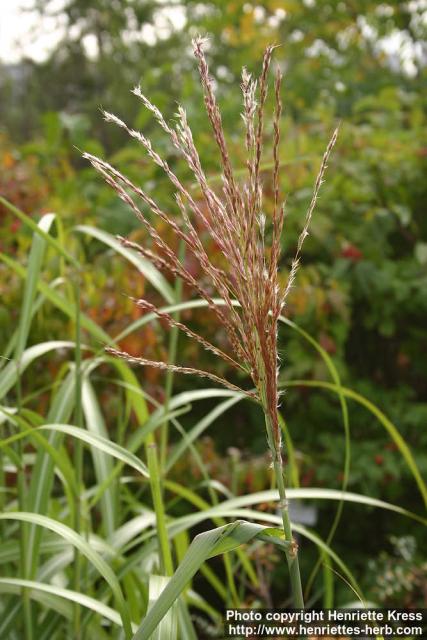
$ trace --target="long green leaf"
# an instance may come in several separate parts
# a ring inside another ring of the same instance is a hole
[[[68,317],[74,320],[76,316],[75,305],[59,294],[46,283],[39,279],[37,282],[37,288],[50,302],[64,313]],[[112,344],[111,337],[89,317],[85,314],[81,312],[81,322],[82,328],[86,329],[93,337],[104,344]],[[6,264],[19,276],[24,280],[28,277],[28,273],[26,269],[15,260],[4,254],[0,253],[0,260]]]
[[[297,464],[294,445],[286,422],[280,412],[278,415],[280,428],[281,428],[284,438],[284,445],[288,460],[287,467],[288,465],[289,482],[291,487],[298,488],[300,483],[299,478],[298,464]]]
[[[0,441],[0,449],[7,448],[10,444],[28,436],[33,439],[38,443],[42,450],[46,451],[53,461],[62,479],[68,502],[72,511],[73,507],[73,495],[76,495],[77,487],[74,471],[67,452],[62,448],[58,448],[51,445],[39,431],[37,427],[28,428],[28,422],[20,417],[12,414],[9,418],[13,424],[17,425],[21,430],[21,432]]]
[[[99,572],[109,585],[116,601],[127,639],[132,635],[131,623],[126,603],[119,583],[112,569],[98,553],[94,551],[89,543],[69,527],[57,521],[45,516],[33,513],[25,512],[12,512],[0,514],[0,520],[9,520],[27,522],[47,529],[59,535],[80,551]]]
[[[176,298],[173,290],[162,274],[156,269],[152,263],[131,249],[125,247],[113,236],[107,232],[88,225],[78,225],[73,230],[93,237],[110,247],[119,254],[126,258],[129,262],[135,266],[138,270],[153,286],[163,297],[165,301],[172,304]]]
[[[2,359],[0,359],[0,369],[2,369],[10,359],[11,355],[15,350],[18,338],[18,328],[11,335],[2,355]],[[46,297],[41,293],[37,298],[33,304],[30,312],[31,316],[31,319],[33,319],[40,309],[46,300]],[[64,278],[57,278],[50,283],[50,287],[55,288],[64,283]],[[39,390],[36,392],[39,393]]]
[[[34,431],[48,430],[69,435],[80,440],[102,452],[106,453],[115,458],[123,462],[133,468],[145,477],[148,477],[148,471],[146,466],[140,461],[138,457],[124,448],[105,437],[71,425],[61,424],[48,424],[11,436],[0,443],[0,447],[5,446],[24,437],[33,434]]]
[[[341,380],[337,369],[334,364],[332,359],[324,348],[309,334],[292,321],[280,315],[279,320],[294,330],[308,342],[318,353],[323,360],[331,376],[332,380],[337,387],[337,393],[340,404],[344,434],[344,461],[341,486],[342,492],[346,491],[349,482],[351,459],[351,444],[349,415],[347,403],[345,395],[342,390]],[[344,502],[340,501],[328,534],[326,540],[327,544],[330,544],[334,536],[342,515]],[[322,559],[321,554],[311,573],[306,585],[306,594],[309,593],[320,566]],[[324,573],[324,576],[328,575],[328,580],[332,572],[327,573],[329,574]]]
[[[38,450],[31,478],[28,501],[29,506],[33,512],[44,514],[47,513],[52,487],[54,474],[54,463],[51,457],[43,450]],[[65,423],[70,419],[75,401],[75,374],[71,370],[65,377],[54,396],[46,418],[49,423]],[[39,548],[43,530],[39,527],[31,526],[29,537],[29,546],[32,550],[31,559],[31,577],[35,576],[39,555]],[[59,448],[63,439],[63,435],[57,432],[52,432],[47,440],[54,448]]]
[[[167,613],[163,618],[155,631],[152,635],[150,640],[163,640],[166,638],[169,640],[176,640],[177,636],[178,615],[177,607],[178,603],[175,601],[169,609]],[[149,580],[149,603],[148,610],[150,610],[157,602],[161,594],[167,586],[170,581],[169,577],[151,574]]]
[[[45,537],[41,544],[41,549],[42,553],[51,556],[55,554],[61,553],[71,548],[68,542],[46,532]],[[11,540],[3,541],[0,551],[0,565],[7,564],[10,562],[16,562],[19,558],[19,543],[17,539]],[[115,547],[104,540],[93,534],[89,534],[89,542],[93,549],[106,557],[117,555]]]
[[[148,640],[160,622],[200,567],[207,559],[246,543],[255,538],[266,531],[265,527],[248,522],[239,521],[202,533],[195,537],[179,567],[154,605],[148,612],[146,617],[134,636],[132,640]],[[276,538],[272,534],[271,542],[276,542]]]
[[[415,520],[427,526],[427,519],[400,506],[373,497],[346,491],[318,488],[301,488],[299,489],[292,489],[288,491],[290,499],[303,499],[338,500],[342,499],[347,502],[369,506],[376,508],[385,509]]]
[[[44,239],[47,243],[56,249],[60,255],[61,255],[71,264],[77,269],[80,269],[80,265],[76,259],[68,252],[64,249],[63,245],[54,238],[41,227],[31,218],[26,214],[0,195],[0,203],[2,204],[17,217],[27,226],[34,231],[37,236]],[[51,216],[55,214],[47,214]]]
[[[186,500],[200,511],[205,511],[210,509],[211,505],[199,495],[190,489],[172,481],[165,481],[163,486]],[[259,585],[258,579],[247,556],[238,548],[236,552],[242,565],[253,584],[257,586]],[[228,523],[223,518],[217,517],[219,518],[213,518],[213,521],[216,526],[222,526]],[[226,571],[232,567],[227,567],[226,555],[224,559],[226,566]],[[219,506],[217,501],[216,505]]]
[[[396,427],[385,415],[382,411],[366,398],[360,394],[352,390],[345,387],[338,387],[334,384],[322,381],[304,380],[292,380],[294,381],[283,382],[282,386],[290,387],[297,386],[302,386],[322,388],[338,393],[338,390],[347,397],[354,400],[366,408],[374,415],[389,434],[402,454],[417,484],[424,501],[427,507],[427,487],[422,477],[412,454],[408,446]]]
[[[232,518],[251,518],[280,526],[282,520],[278,516],[268,513],[241,508],[249,505],[280,500],[277,490],[270,490],[246,496],[239,496],[212,508],[179,518],[170,523],[168,527],[173,535],[192,527],[201,524],[203,521],[221,517]],[[355,503],[388,510],[414,519],[426,525],[427,520],[400,507],[368,496],[346,492],[344,496],[344,500]],[[294,529],[312,541],[338,565],[346,576],[355,591],[360,594],[360,590],[354,577],[344,563],[330,548],[327,544],[312,532],[295,523]],[[341,491],[337,490],[316,489],[307,489],[288,489],[289,499],[313,499],[342,500],[343,496]],[[137,555],[131,562],[136,562]]]
[[[20,370],[21,374],[33,361],[49,352],[61,349],[74,347],[74,342],[68,341],[47,341],[25,349],[21,356]],[[17,367],[15,361],[11,361],[3,369],[0,373],[0,399],[4,397],[16,383],[17,379]]]
[[[33,237],[32,244],[28,260],[28,276],[25,281],[21,308],[20,310],[17,341],[15,349],[15,358],[18,365],[26,344],[30,328],[32,317],[31,311],[33,306],[37,290],[37,282],[39,278],[42,263],[46,248],[46,238],[36,234]],[[41,219],[37,226],[47,235],[55,218],[54,214],[46,214]]]
[[[54,585],[47,584],[37,581],[17,579],[18,578],[0,578],[0,593],[6,593],[20,595],[22,586],[36,592],[49,594],[55,597],[50,600],[40,600],[46,605],[50,603],[52,606],[57,607],[57,599],[61,598],[71,602],[76,603],[91,610],[106,619],[121,627],[123,623],[118,612],[96,599],[81,593]],[[30,593],[31,597],[35,594]]]
[[[188,433],[184,433],[182,438],[168,456],[166,463],[165,472],[168,473],[173,466],[195,439],[199,438],[201,435],[216,419],[241,400],[241,396],[236,394],[237,395],[218,405],[199,421]]]
[[[88,432],[103,439],[108,441],[108,433],[105,424],[97,399],[90,381],[86,378],[83,383],[82,388],[82,405],[85,417]],[[117,491],[116,482],[112,481],[102,496],[100,502],[102,514],[102,521],[107,537],[111,536],[115,529],[117,518]],[[91,445],[91,450],[98,484],[105,482],[111,475],[113,468],[111,457],[104,451],[95,446]]]
[[[394,504],[368,496],[351,492],[343,492],[340,490],[336,490],[320,488],[301,488],[297,489],[287,489],[288,500],[329,500],[338,501],[343,499],[347,502],[388,510],[412,519],[427,525],[427,519],[404,508]],[[201,514],[203,520],[206,515],[212,517],[226,510],[250,506],[267,502],[279,502],[279,496],[278,491],[274,489],[236,497],[222,502],[217,506],[213,507]],[[192,514],[189,518],[197,518],[198,514]]]
[[[21,360],[29,334],[33,316],[32,312],[39,282],[41,269],[47,245],[50,238],[49,231],[55,219],[55,214],[45,214],[34,228],[30,253],[28,258],[27,275],[25,279],[15,346],[15,364],[17,371],[17,403],[18,411],[21,411]],[[29,530],[26,524],[22,522],[20,535],[21,545],[21,570],[24,577],[29,577],[30,554],[28,540]],[[28,492],[26,479],[23,468],[19,467],[17,478],[18,496],[18,508],[22,511],[28,510]],[[31,603],[28,597],[27,590],[23,589],[23,596],[24,626],[26,640],[32,640],[33,637]],[[22,451],[18,442],[17,454],[22,457]],[[20,211],[16,209],[14,213],[19,215]]]
[[[282,523],[281,517],[270,513],[256,511],[252,509],[234,508],[220,509],[218,506],[201,513],[197,513],[177,519],[170,524],[171,535],[176,535],[177,532],[182,531],[212,517],[217,517],[247,519],[258,520],[276,526],[281,527]],[[356,592],[361,594],[361,591],[354,576],[339,556],[320,538],[315,534],[301,525],[293,522],[293,530],[314,542],[322,550],[339,566]],[[281,535],[283,529],[279,529]],[[269,542],[274,542],[270,538]],[[278,540],[274,540],[277,545]]]

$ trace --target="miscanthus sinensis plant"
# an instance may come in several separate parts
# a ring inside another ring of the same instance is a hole
[[[306,237],[329,157],[337,136],[335,130],[324,154],[286,285],[280,285],[278,270],[285,213],[280,191],[280,163],[279,159],[282,73],[277,69],[274,80],[273,163],[273,212],[270,220],[264,212],[261,161],[263,151],[264,119],[269,73],[274,46],[266,47],[260,76],[256,80],[244,67],[241,80],[247,175],[243,185],[238,181],[233,170],[224,133],[221,116],[204,51],[204,40],[199,37],[193,41],[194,54],[197,60],[207,113],[220,158],[222,170],[222,191],[217,191],[211,186],[202,166],[184,108],[179,105],[174,125],[169,123],[138,87],[132,91],[152,114],[188,165],[199,187],[200,198],[196,199],[167,163],[155,150],[143,133],[132,129],[123,121],[111,113],[104,112],[105,119],[121,127],[142,145],[150,158],[164,170],[176,191],[175,197],[181,216],[179,221],[160,208],[153,198],[107,162],[88,153],[83,154],[134,212],[145,228],[152,241],[152,249],[121,237],[122,243],[150,260],[160,270],[180,279],[207,303],[226,333],[229,348],[226,352],[146,300],[135,300],[137,306],[155,314],[170,326],[178,328],[228,365],[252,379],[254,390],[246,390],[210,372],[164,362],[153,361],[110,348],[109,352],[132,363],[188,374],[199,375],[246,395],[260,404],[264,412],[267,438],[279,492],[284,534],[288,544],[286,552],[294,605],[304,607],[298,559],[298,546],[293,538],[285,486],[281,434],[278,416],[280,397],[278,386],[279,361],[278,354],[278,322],[295,279],[303,243]],[[211,285],[209,290],[191,274],[176,252],[160,235],[146,213],[147,209],[167,224],[198,264]],[[206,251],[198,230],[204,228],[225,258],[223,266],[216,265]],[[220,300],[209,292],[214,289]]]

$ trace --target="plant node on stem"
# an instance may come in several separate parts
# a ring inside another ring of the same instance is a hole
[[[286,540],[290,542],[290,547],[286,549],[286,557],[289,571],[293,604],[295,608],[304,608],[304,603],[300,573],[298,555],[298,545],[293,536],[291,522],[289,514],[289,502],[286,495],[286,491],[284,473],[284,468],[281,450],[281,441],[272,437],[272,427],[268,411],[264,410],[268,440],[272,445],[270,448],[277,487],[279,494],[279,508],[282,520],[283,528]]]

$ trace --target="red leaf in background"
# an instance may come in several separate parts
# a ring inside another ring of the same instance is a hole
[[[385,445],[385,449],[389,450],[390,451],[398,451],[398,448],[395,442],[390,442]]]
[[[403,368],[407,368],[410,364],[410,359],[407,354],[403,353],[405,352],[400,351],[397,356],[397,363],[398,367]]]
[[[356,262],[362,259],[363,257],[363,253],[354,245],[350,244],[346,244],[341,251],[340,256],[350,260],[354,262]]]
[[[10,224],[10,230],[12,233],[16,233],[20,228],[22,223],[21,222],[20,220],[14,219]]]
[[[335,354],[337,350],[336,344],[334,340],[328,335],[324,333],[321,333],[319,338],[319,342],[322,347],[327,353],[331,354]]]

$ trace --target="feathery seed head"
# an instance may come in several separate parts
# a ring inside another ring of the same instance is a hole
[[[176,190],[175,199],[182,216],[181,225],[159,207],[155,200],[108,163],[88,153],[82,154],[132,209],[151,237],[155,251],[123,238],[121,242],[151,261],[159,270],[180,278],[203,299],[224,329],[228,340],[230,354],[211,343],[169,314],[145,300],[135,300],[138,306],[182,331],[231,367],[250,376],[255,387],[255,391],[247,391],[210,372],[134,357],[120,350],[108,348],[109,353],[141,365],[205,377],[260,402],[270,420],[273,431],[267,435],[272,450],[280,450],[280,429],[277,416],[279,359],[277,349],[278,320],[296,276],[303,243],[306,237],[329,157],[338,135],[335,131],[324,154],[286,285],[281,287],[278,278],[278,265],[285,211],[280,199],[280,155],[281,84],[283,75],[277,68],[274,81],[273,162],[272,178],[274,205],[271,226],[271,243],[266,242],[267,220],[262,208],[263,194],[261,171],[263,148],[264,113],[267,96],[269,70],[274,46],[266,47],[260,77],[256,81],[245,67],[242,71],[241,85],[247,156],[247,176],[243,185],[239,184],[232,166],[224,133],[221,116],[204,51],[207,40],[199,36],[192,41],[194,54],[198,62],[201,83],[204,90],[206,111],[219,152],[222,169],[222,195],[218,194],[205,175],[184,108],[178,104],[175,125],[169,125],[158,108],[136,86],[132,91],[153,115],[193,173],[201,196],[196,200],[167,163],[153,148],[151,141],[111,113],[104,111],[104,119],[122,128],[142,145],[152,161],[162,168]],[[210,282],[209,291],[216,291],[213,296],[188,270],[172,247],[162,238],[139,205],[139,201],[164,222],[185,245],[188,252],[197,262],[205,279]],[[193,221],[201,224],[222,253],[226,265],[219,268],[208,254]]]

